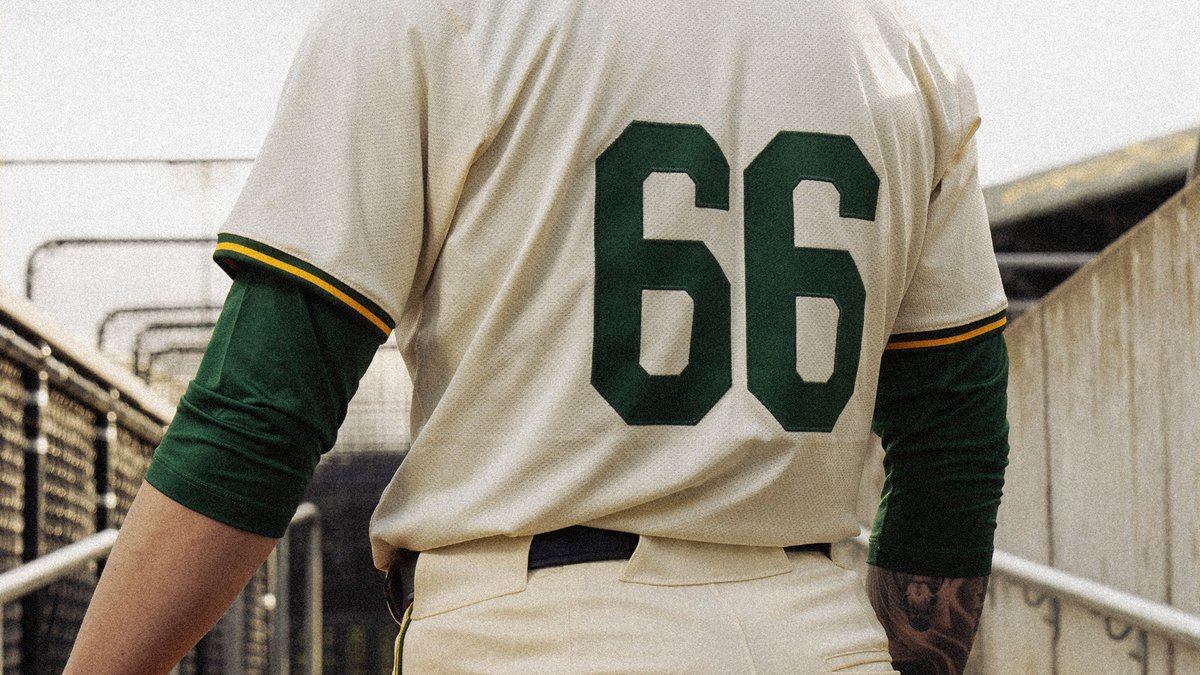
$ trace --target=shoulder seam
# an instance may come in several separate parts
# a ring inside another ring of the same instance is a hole
[[[499,124],[493,117],[490,98],[484,85],[483,68],[481,60],[471,49],[467,37],[466,24],[460,14],[445,0],[437,0],[438,4],[447,17],[464,53],[474,68],[473,76],[479,96],[478,104],[482,118],[484,122],[483,136],[480,140],[479,149],[476,158],[484,152],[494,137]]]

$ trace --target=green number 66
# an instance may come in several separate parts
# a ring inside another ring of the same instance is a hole
[[[697,424],[732,387],[731,284],[713,255],[701,241],[645,239],[643,235],[643,183],[652,172],[686,173],[695,183],[695,207],[729,210],[729,164],[713,137],[701,126],[633,122],[596,160],[594,329],[591,383],[628,424]],[[843,217],[874,221],[878,197],[879,177],[852,138],[847,136],[781,131],[743,171],[748,388],[787,431],[831,431],[854,391],[862,339],[865,286],[848,250],[795,247],[792,193],[803,179],[830,183],[840,192],[839,213]],[[694,304],[688,365],[677,375],[650,375],[639,362],[642,290],[685,290]],[[796,297],[832,298],[838,310],[833,373],[826,382],[806,382],[796,371]]]

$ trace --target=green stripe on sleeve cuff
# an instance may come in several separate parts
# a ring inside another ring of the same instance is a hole
[[[962,325],[933,331],[918,332],[892,335],[884,349],[890,351],[899,350],[965,346],[977,342],[1002,331],[1007,324],[1006,309],[979,320]]]
[[[232,276],[245,264],[277,274],[283,273],[302,280],[337,300],[368,321],[387,336],[395,326],[394,320],[377,304],[358,291],[317,267],[299,258],[252,239],[230,234],[220,234],[213,259]]]

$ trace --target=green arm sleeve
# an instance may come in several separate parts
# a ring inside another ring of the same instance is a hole
[[[386,335],[343,304],[285,276],[246,267],[238,272],[196,377],[180,401],[177,412],[147,471],[146,480],[173,500],[214,519],[243,530],[272,537],[282,536],[305,492],[320,455],[331,448],[360,379]]]
[[[883,358],[873,428],[883,438],[885,481],[870,541],[868,561],[874,565],[911,574],[954,578],[990,575],[994,533],[1008,453],[1007,392],[1008,357],[1002,334],[995,332],[981,339],[931,348],[888,351]]]

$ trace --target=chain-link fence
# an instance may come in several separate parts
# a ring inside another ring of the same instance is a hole
[[[94,337],[97,349],[136,375],[151,390],[173,405],[195,375],[217,319],[227,283],[212,280],[211,240],[90,239],[47,242],[28,261],[28,294],[75,333]],[[351,401],[334,450],[322,458],[307,498],[322,512],[321,564],[332,573],[322,581],[324,671],[332,673],[375,673],[390,670],[396,628],[382,601],[382,577],[372,566],[366,526],[378,497],[408,448],[411,384],[395,343],[382,346]],[[8,383],[0,360],[0,415],[7,414],[5,392],[11,390],[13,428],[20,430],[30,388],[45,390],[53,401],[32,410],[50,455],[38,470],[47,475],[56,496],[46,496],[51,531],[62,533],[51,542],[70,541],[104,528],[119,526],[160,436],[162,420],[149,415],[134,425],[120,402],[106,406],[59,396],[52,378],[31,382],[29,372],[46,370],[37,365],[13,366]],[[271,671],[285,657],[294,671],[308,669],[312,639],[302,619],[311,599],[303,596],[309,581],[302,570],[309,545],[282,547],[246,589],[232,610],[180,665],[180,673],[258,673]],[[38,595],[43,600],[35,609],[30,601],[10,605],[5,640],[14,645],[21,643],[21,630],[46,631],[47,621],[65,627],[61,650],[64,658],[94,584],[96,569],[81,570],[76,586],[64,581]],[[153,281],[153,301],[142,304],[131,301],[148,294],[129,292],[142,276]],[[290,656],[270,653],[269,637],[279,630],[286,636]],[[60,657],[40,655],[33,672],[52,672]],[[19,431],[12,440],[16,461],[23,461],[27,439]],[[277,608],[281,582],[291,595],[286,616]],[[0,543],[4,538],[5,485],[0,480]],[[3,652],[19,673],[23,663],[10,647]],[[19,511],[25,482],[16,481],[14,503]],[[0,438],[0,465],[5,461],[4,438]],[[192,281],[174,283],[173,277],[189,277]],[[12,537],[25,540],[18,526]],[[294,536],[307,543],[304,529]],[[294,571],[289,584],[284,570]]]
[[[169,402],[119,369],[61,336],[43,334],[44,319],[28,319],[30,311],[15,302],[0,307],[0,572],[11,571],[98,533],[121,525],[173,409]],[[312,604],[304,585],[280,585],[292,556],[275,554],[249,585],[231,614],[179,665],[182,673],[252,673],[287,672],[290,648],[279,643],[297,634],[280,626],[297,625],[301,641],[313,642],[302,630],[320,622],[319,616],[279,622],[287,607],[298,605],[311,613]],[[5,603],[0,618],[3,675],[61,673],[98,579],[101,562],[90,562],[17,600]],[[292,547],[291,552],[312,563],[309,547]],[[320,537],[313,528],[305,536],[317,543]]]

